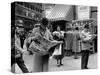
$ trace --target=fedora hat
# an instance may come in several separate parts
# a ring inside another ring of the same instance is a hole
[[[22,27],[24,27],[23,24],[24,24],[23,20],[16,20],[15,22],[15,26],[18,27],[24,28]]]

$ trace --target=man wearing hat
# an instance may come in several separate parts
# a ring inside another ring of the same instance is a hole
[[[81,38],[82,40],[81,47],[82,45],[81,49],[82,47],[82,52],[81,65],[81,69],[88,69],[88,66],[86,65],[88,65],[89,53],[91,46],[90,42],[91,43],[92,42],[92,38],[95,36],[90,34],[92,33],[89,32],[89,25],[85,25],[84,28],[84,29],[81,33]]]
[[[23,21],[22,20],[18,20],[14,23],[16,23],[15,28],[15,33],[14,37],[15,41],[14,39],[15,50],[14,48],[11,52],[12,53],[11,56],[11,66],[13,66],[14,65],[15,67],[14,63],[17,63],[18,65],[21,69],[23,73],[28,73],[29,72],[24,62],[23,58],[23,54],[25,51],[24,47],[23,49],[24,41],[21,36],[24,34],[24,30]],[[13,52],[14,50],[14,54]]]

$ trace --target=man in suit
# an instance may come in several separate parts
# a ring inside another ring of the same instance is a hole
[[[14,64],[14,67],[16,62],[21,69],[23,73],[28,73],[29,72],[24,62],[23,58],[23,54],[25,51],[24,47],[23,49],[24,43],[24,39],[23,41],[21,36],[23,35],[20,35],[24,32],[23,21],[21,20],[17,20],[17,24],[15,26],[15,34],[12,34],[15,36],[11,39],[12,41],[12,46],[13,46],[11,50],[11,66],[13,66]],[[14,70],[15,72],[15,67]],[[13,33],[14,33],[14,32],[13,31]],[[14,39],[14,40],[13,41],[13,39]],[[12,69],[13,69],[13,68],[12,67]]]

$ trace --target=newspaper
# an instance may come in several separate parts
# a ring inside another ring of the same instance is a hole
[[[96,37],[98,35],[92,34],[87,33],[84,37],[83,35],[84,39],[84,41],[87,41],[89,43],[93,41]]]
[[[62,42],[58,41],[54,41],[46,40],[48,39],[41,37],[43,36],[39,36],[35,38],[30,45],[28,50],[33,51],[31,52],[36,53],[40,55],[45,55],[49,53],[50,52],[48,52],[50,48],[60,44]]]

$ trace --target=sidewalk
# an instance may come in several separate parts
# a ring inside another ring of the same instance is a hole
[[[54,58],[50,60],[49,65],[49,71],[60,71],[73,70],[80,70],[81,69],[80,65],[81,67],[81,57],[78,58],[80,59],[74,59],[74,57],[73,56],[67,57],[68,56],[64,57],[62,62],[63,64],[63,66],[59,67],[57,67],[57,63],[55,59]]]
[[[64,56],[62,63],[63,61],[63,66],[59,67],[57,67],[57,63],[55,59],[53,58],[49,60],[49,69],[50,73],[52,71],[61,71],[74,70],[81,70],[81,57],[80,55],[79,59],[74,59],[74,57],[72,56],[68,57],[67,55],[65,58]],[[29,71],[32,71],[34,69],[31,67],[35,66],[33,64],[33,55],[29,55],[28,53],[25,53],[23,57],[24,57],[24,60],[27,67]],[[94,54],[90,55],[89,59],[88,66],[90,69],[93,69],[97,68],[97,54]],[[22,73],[22,72],[16,63],[15,67],[16,65],[16,73]]]

